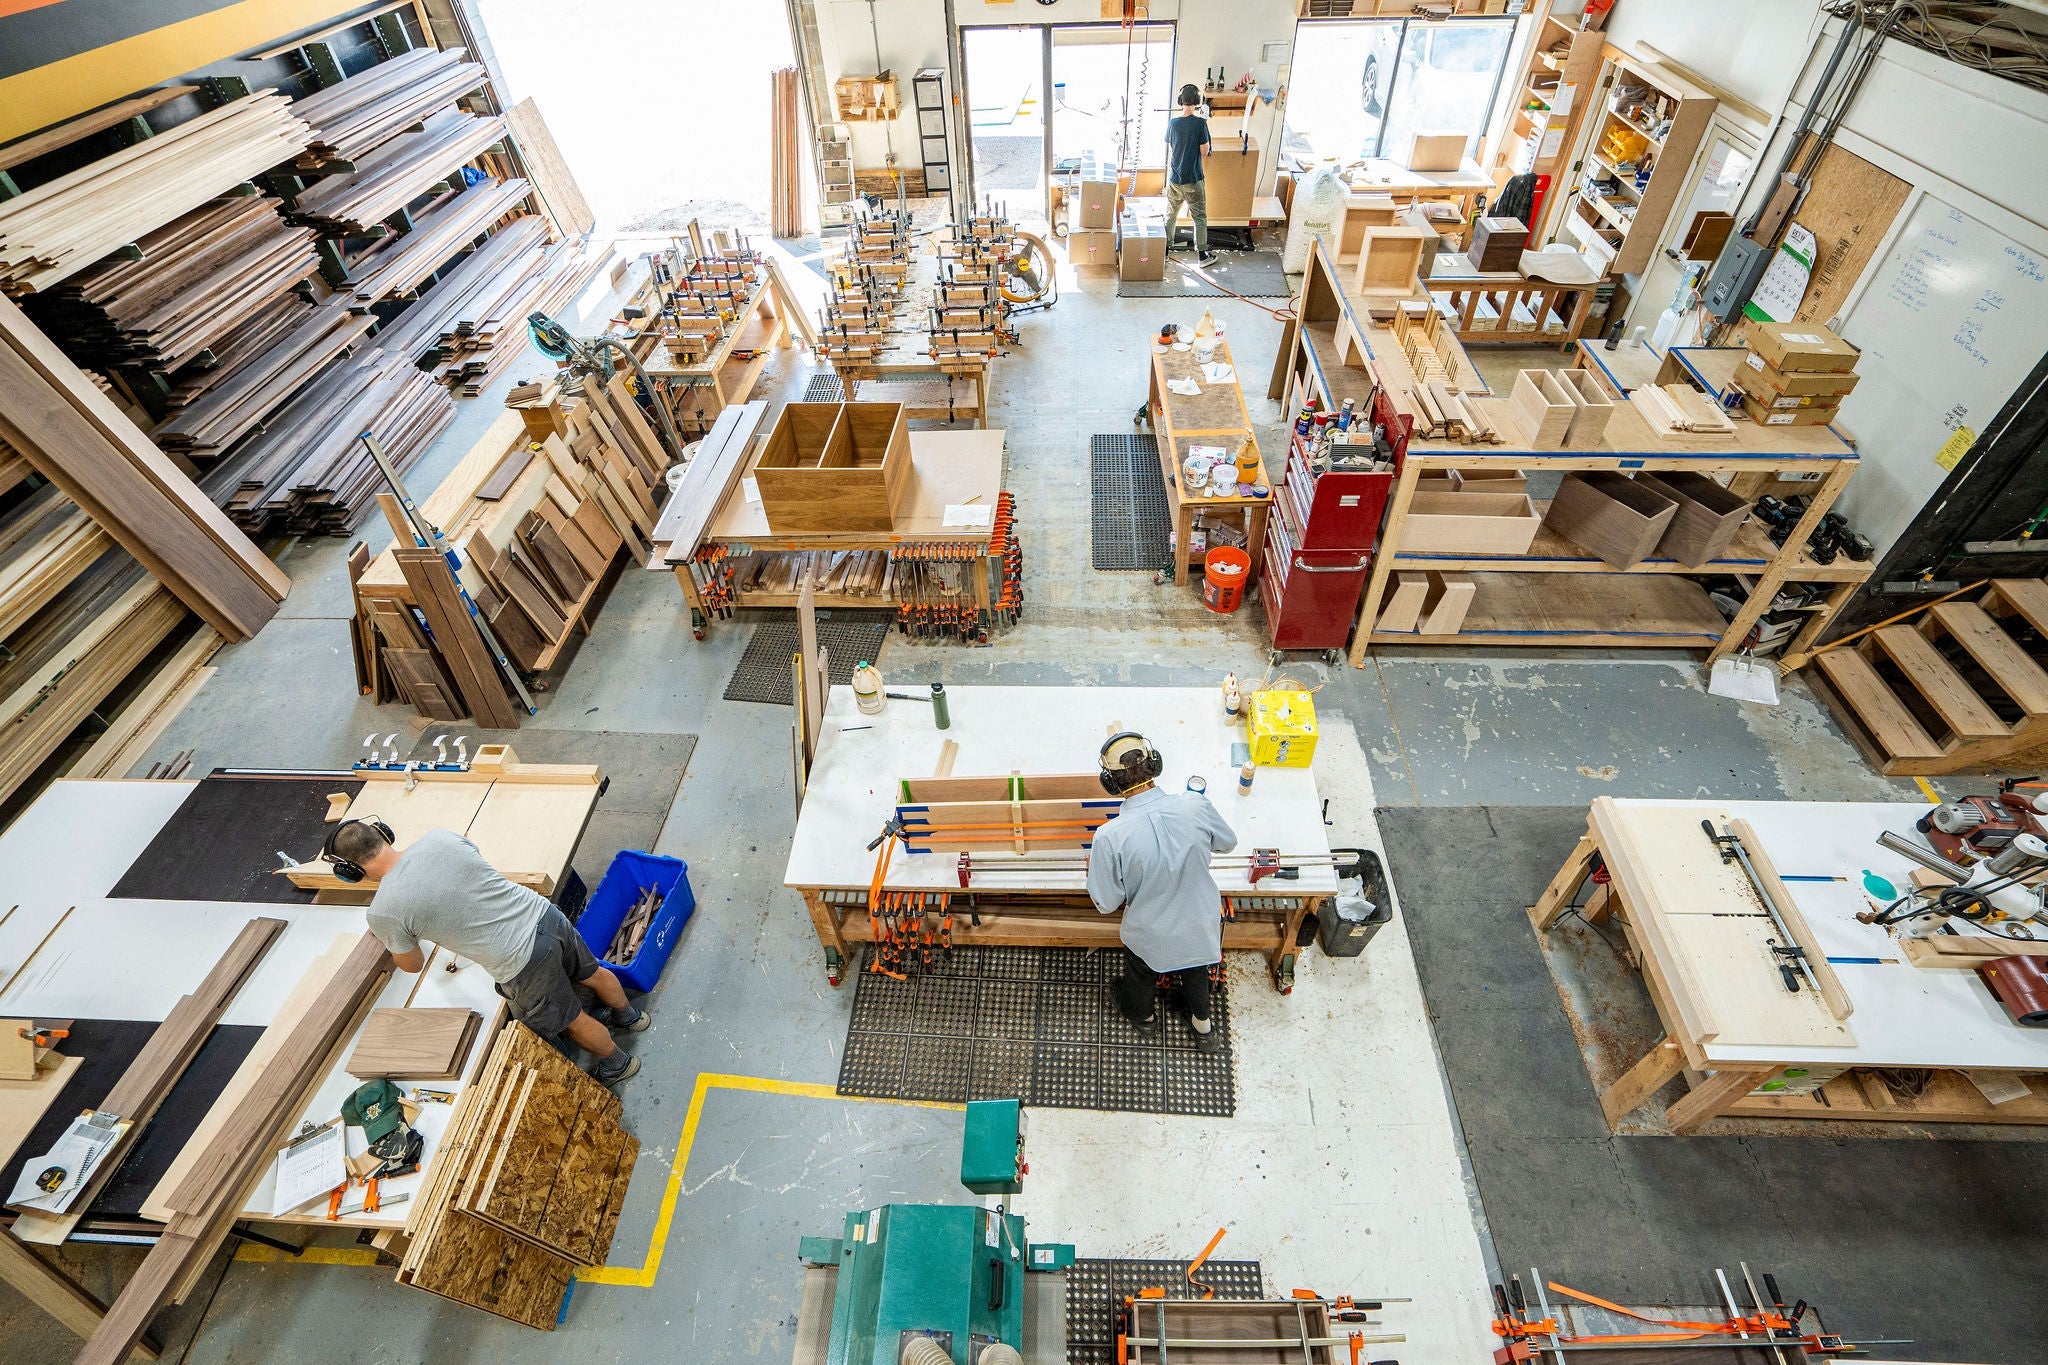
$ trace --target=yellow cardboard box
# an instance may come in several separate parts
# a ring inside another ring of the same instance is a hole
[[[1311,765],[1318,738],[1317,722],[1311,693],[1303,690],[1264,690],[1252,694],[1247,724],[1252,761],[1259,766],[1306,768]]]

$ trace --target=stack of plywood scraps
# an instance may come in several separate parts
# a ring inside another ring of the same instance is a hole
[[[551,382],[516,385],[500,418],[421,505],[421,512],[459,553],[462,582],[511,662],[527,674],[552,670],[577,630],[585,630],[601,584],[622,552],[643,558],[657,513],[653,489],[665,486],[668,456],[620,377],[603,387],[591,383],[574,399]],[[406,700],[431,719],[456,720],[490,706],[501,688],[488,669],[467,681],[441,633],[419,617],[424,606],[414,579],[437,574],[428,552],[387,552],[372,563],[365,552],[356,556],[356,649],[359,687],[380,702]],[[412,532],[393,523],[407,545]]]
[[[575,1270],[606,1261],[638,1153],[638,1141],[622,1129],[620,1099],[524,1026],[514,1022],[498,1033],[488,1059],[456,1104],[407,1225],[408,1245],[397,1276],[398,1281],[542,1330],[552,1330]]]
[[[1661,436],[1699,436],[1732,438],[1735,434],[1734,424],[1725,411],[1712,399],[1685,383],[1645,385],[1631,392],[1630,401],[1654,433]]]
[[[374,1009],[343,1068],[357,1079],[448,1080],[460,1074],[482,1022],[481,1014],[472,1009],[408,1007]]]

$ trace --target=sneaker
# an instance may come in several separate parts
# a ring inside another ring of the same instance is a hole
[[[641,1065],[637,1058],[621,1049],[591,1065],[588,1073],[605,1086],[615,1086],[637,1074]]]
[[[1194,1030],[1197,1051],[1207,1054],[1214,1054],[1222,1049],[1223,1042],[1220,1032],[1213,1025],[1205,1030],[1198,1028]]]
[[[629,1003],[622,1012],[607,1006],[599,1007],[591,1012],[594,1018],[612,1032],[644,1032],[651,1024],[651,1011],[635,1007]]]
[[[1215,265],[1220,258],[1214,251],[1205,251],[1198,254],[1197,261],[1200,266],[1207,267]]]

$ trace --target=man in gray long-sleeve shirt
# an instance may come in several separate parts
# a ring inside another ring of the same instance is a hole
[[[1151,1024],[1156,1016],[1156,983],[1159,976],[1178,972],[1180,997],[1204,1052],[1221,1047],[1211,1025],[1209,968],[1221,960],[1221,895],[1209,871],[1210,857],[1234,849],[1237,835],[1202,793],[1163,793],[1154,786],[1164,761],[1142,736],[1125,731],[1110,738],[1100,753],[1102,785],[1124,799],[1119,814],[1095,831],[1089,858],[1088,892],[1100,914],[1124,911],[1119,933],[1125,948],[1124,973],[1114,986],[1118,1009],[1136,1024]]]

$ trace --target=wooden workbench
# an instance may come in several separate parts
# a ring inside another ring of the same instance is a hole
[[[1453,239],[1461,251],[1468,243],[1475,200],[1493,192],[1493,178],[1468,157],[1457,171],[1429,172],[1414,171],[1386,158],[1371,158],[1345,172],[1353,194],[1388,194],[1400,202],[1445,202],[1457,205],[1459,217],[1456,222],[1433,222],[1440,234]]]
[[[162,1021],[252,919],[263,916],[286,922],[223,1011],[220,1025],[245,1029],[268,1027],[318,958],[336,943],[352,941],[367,930],[361,908],[309,898],[291,903],[118,897],[112,891],[200,784],[188,781],[59,781],[0,835],[0,900],[14,907],[0,922],[0,1014],[45,1019]],[[496,774],[470,781],[422,776],[411,794],[400,779],[370,778],[350,808],[391,820],[402,843],[436,824],[462,831],[506,874],[551,887],[562,879],[602,786],[596,769],[549,768]],[[484,970],[436,948],[420,974],[393,973],[373,1001],[377,1007],[453,1007],[477,1010],[485,1021],[458,1077],[433,1086],[459,1094],[489,1051],[490,1035],[504,1022],[503,1004]],[[425,1138],[421,1172],[381,1182],[385,1209],[341,1217],[338,1226],[370,1231],[403,1229],[411,1206],[391,1198],[418,1191],[431,1169],[453,1106],[426,1103],[412,1124]],[[0,1277],[73,1328],[88,1331],[100,1313],[48,1261],[32,1264],[11,1253],[0,1257]],[[100,1101],[108,1076],[94,1093],[63,1089],[67,1071],[45,1094],[5,1096],[10,1147],[4,1152],[10,1185],[20,1144],[54,1103],[88,1107]],[[173,1086],[155,1120],[151,1138],[193,1131],[216,1101],[219,1084],[190,1073]],[[336,1046],[301,1118],[316,1125],[330,1120],[359,1081],[342,1069],[360,1028]],[[241,1222],[333,1226],[318,1208],[273,1212],[273,1169],[266,1168],[243,1204]],[[71,1236],[154,1237],[158,1224],[125,1211],[110,1223],[88,1211]],[[280,774],[355,783],[363,774],[347,772]],[[142,1207],[165,1196],[162,1183]]]
[[[1242,518],[1247,536],[1244,548],[1253,561],[1245,586],[1256,580],[1261,564],[1271,497],[1190,495],[1182,484],[1182,465],[1194,445],[1219,446],[1234,458],[1242,443],[1259,450],[1243,395],[1242,380],[1226,338],[1218,337],[1213,361],[1232,365],[1234,379],[1215,385],[1205,380],[1193,351],[1151,344],[1146,411],[1154,431],[1175,534],[1171,563],[1174,573],[1192,586],[1200,584],[1200,562],[1191,549],[1195,516]],[[1189,396],[1172,392],[1167,384],[1174,379],[1190,379],[1203,386],[1200,395]],[[1256,481],[1271,488],[1272,482],[1261,456]]]
[[[910,431],[911,475],[894,531],[822,532],[779,535],[770,529],[761,503],[750,495],[751,478],[738,479],[720,504],[705,535],[704,544],[730,553],[737,546],[755,554],[872,550],[890,552],[912,545],[959,546],[965,556],[977,609],[985,613],[991,607],[991,551],[998,538],[992,525],[969,527],[944,524],[948,507],[997,505],[1002,489],[1005,433],[1001,430]],[[672,570],[692,613],[696,636],[703,639],[717,613],[707,608],[699,568],[690,563],[669,564],[664,543],[656,543],[648,567]],[[899,596],[887,586],[880,595],[817,593],[816,607],[895,609]],[[797,606],[797,594],[741,590],[731,604],[742,608],[784,608]]]
[[[1511,272],[1483,272],[1472,269],[1467,255],[1439,252],[1423,286],[1448,317],[1461,344],[1553,345],[1567,349],[1580,337],[1601,281],[1562,283]]]
[[[784,297],[773,273],[763,267],[747,301],[725,333],[703,361],[682,365],[659,340],[639,357],[659,396],[668,406],[671,416],[686,436],[706,432],[724,407],[747,401],[773,349],[792,347],[791,318],[796,302]]]
[[[1159,787],[1178,792],[1195,773],[1205,777],[1210,798],[1238,835],[1237,852],[1272,846],[1287,856],[1309,857],[1329,852],[1319,797],[1311,769],[1260,768],[1252,794],[1239,797],[1230,746],[1244,731],[1226,722],[1214,688],[950,687],[951,729],[933,730],[930,707],[890,702],[879,715],[859,715],[849,687],[832,688],[785,873],[785,884],[800,891],[825,954],[827,975],[836,985],[871,935],[866,908],[877,856],[865,848],[894,812],[898,779],[931,774],[947,738],[960,745],[952,775],[1090,772],[1102,740],[1114,729],[1138,729],[1158,747],[1166,763]],[[1033,867],[1030,855],[976,854],[976,868],[1004,867],[962,891],[953,854],[913,854],[895,846],[883,877],[884,890],[951,892],[955,944],[1112,947],[1118,943],[1118,917],[1099,915],[1088,900],[1083,873]],[[1250,885],[1242,867],[1218,868],[1216,882],[1237,913],[1223,924],[1224,948],[1266,953],[1276,987],[1291,991],[1300,922],[1334,896],[1336,881],[1329,866],[1302,867],[1299,880]]]
[[[846,388],[846,400],[901,402],[911,420],[970,421],[977,426],[985,425],[992,360],[942,362],[931,354],[929,323],[941,267],[941,234],[915,239],[901,287],[891,298],[883,341],[872,356],[855,359],[830,354],[828,347],[821,346]]]
[[[1999,1072],[2005,1080],[2048,1071],[2048,1032],[2017,1027],[1971,970],[1916,966],[1897,940],[1854,919],[1867,906],[1859,885],[1864,868],[1905,886],[1914,864],[1874,842],[1887,829],[1924,843],[1911,827],[1927,807],[1917,804],[1599,800],[1592,802],[1587,833],[1528,914],[1539,933],[1547,932],[1571,905],[1598,857],[1612,876],[1578,911],[1589,920],[1616,919],[1628,936],[1665,1033],[1635,1065],[1605,1084],[1601,1103],[1612,1125],[1683,1072],[1693,1089],[1668,1112],[1673,1130],[1688,1134],[1716,1116],[1924,1122],[2048,1123],[2048,1081],[2028,1079],[2029,1096],[1993,1106],[1958,1071]],[[1704,817],[1720,829],[1745,820],[1804,922],[1793,929],[1838,982],[1850,1011],[1839,1019],[1810,988],[1788,993],[1769,950],[1770,923],[1739,867],[1724,865],[1699,825]],[[1849,1068],[1821,1088],[1825,1097],[1755,1093],[1775,1077],[1797,1068]],[[1934,1069],[1936,1079],[1916,1100],[1896,1099],[1869,1070],[1876,1068]]]

